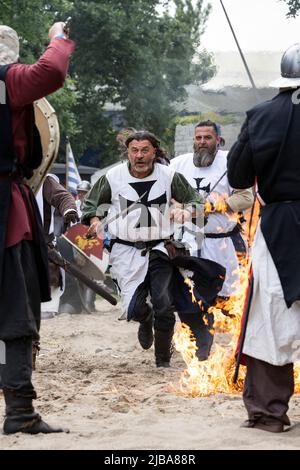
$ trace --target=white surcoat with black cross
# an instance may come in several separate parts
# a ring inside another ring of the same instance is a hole
[[[169,213],[169,209],[171,197],[171,187],[174,171],[168,167],[158,164],[155,165],[153,173],[147,177],[140,179],[135,177],[130,174],[127,163],[124,163],[115,167],[107,173],[106,177],[111,188],[111,203],[109,219],[127,209],[127,213],[117,218],[109,224],[109,231],[113,238],[118,238],[133,242],[166,239],[170,237],[174,230],[173,225],[170,221]],[[139,201],[137,205],[135,201]]]
[[[227,166],[227,156],[228,152],[219,150],[212,165],[208,167],[197,168],[193,162],[193,153],[185,154],[177,157],[171,160],[171,167],[177,172],[183,174],[192,187],[196,189],[205,198],[209,195],[209,199],[212,203],[220,196],[226,199],[231,195],[233,190],[229,184],[226,174]],[[238,261],[235,249],[232,241],[230,237],[214,239],[205,237],[201,249],[201,257],[217,262],[226,268],[226,275],[222,290],[218,295],[226,297],[233,294],[238,278],[237,272],[238,268]],[[218,234],[231,232],[236,225],[236,221],[232,219],[229,215],[216,212],[210,214],[204,230],[205,234]],[[195,244],[193,234],[185,233],[184,240],[190,247],[191,255],[197,256],[197,248]],[[218,181],[223,174],[224,176],[218,183]],[[209,194],[212,189],[212,193]]]
[[[128,164],[124,163],[113,168],[106,174],[111,190],[111,204],[108,218],[109,220],[127,208],[128,212],[118,217],[107,226],[113,239],[117,238],[132,242],[169,239],[174,231],[173,225],[170,221],[169,209],[171,201],[171,185],[175,173],[173,169],[156,163],[152,174],[145,178],[140,179],[132,176],[129,171]],[[123,319],[127,316],[129,304],[137,288],[144,280],[147,274],[149,262],[149,253],[142,257],[141,251],[133,246],[129,246],[119,243],[115,243],[112,248],[110,256],[111,267],[111,275],[117,280],[121,293],[123,312]],[[167,254],[162,241],[155,248]],[[140,201],[138,205],[133,205],[136,201]]]

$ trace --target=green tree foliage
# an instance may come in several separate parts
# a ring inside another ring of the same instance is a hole
[[[20,39],[20,61],[26,63],[34,63],[39,57],[49,43],[48,31],[54,21],[66,18],[66,14],[73,8],[73,2],[63,0],[53,0],[49,3],[41,0],[1,0],[0,23],[9,25],[17,31]],[[76,80],[68,78],[65,87],[49,97],[48,99],[56,110],[59,120],[62,137],[62,143],[66,134],[72,137],[79,133],[80,131],[74,111],[75,105],[77,101],[76,86]]]
[[[73,2],[65,0],[52,0],[48,2],[41,0],[1,0],[0,13],[0,23],[8,25],[15,29],[19,35],[21,46],[21,58],[23,62],[33,62],[37,59],[44,49],[48,42],[47,32],[50,27],[57,18],[64,19],[60,15],[73,8]]]
[[[174,135],[172,126],[175,115],[174,103],[182,101],[185,96],[185,84],[205,82],[215,73],[212,56],[205,52],[198,53],[201,38],[211,7],[203,7],[203,0],[176,0],[172,1],[150,0],[71,1],[53,0],[49,3],[42,0],[3,0],[0,13],[1,21],[9,24],[21,34],[23,55],[28,61],[38,57],[47,40],[46,33],[51,23],[57,19],[64,19],[69,15],[73,16],[72,37],[77,43],[77,48],[72,60],[70,71],[71,78],[65,89],[60,91],[50,99],[59,114],[63,136],[69,134],[74,152],[78,157],[87,147],[101,150],[101,166],[111,163],[117,156],[115,142],[115,134],[109,113],[105,111],[108,103],[121,107],[125,125],[141,129],[148,129],[156,133],[171,147]]]
[[[300,8],[300,1],[298,0],[281,0],[284,1],[286,3],[289,9],[287,16],[294,17],[295,17],[298,15]]]

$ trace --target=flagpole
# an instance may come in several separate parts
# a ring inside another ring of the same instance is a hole
[[[251,83],[256,99],[258,103],[261,102],[261,99],[257,88],[254,81],[247,63],[244,55],[240,46],[236,35],[228,15],[222,0],[220,0],[220,2],[224,12],[230,28],[239,51],[241,57],[246,70],[246,72]]]
[[[69,142],[69,138],[70,137],[66,136],[66,155],[65,159],[66,159],[65,165],[66,165],[65,169],[65,173],[66,189],[69,190],[69,157],[68,159],[69,154],[68,150]]]

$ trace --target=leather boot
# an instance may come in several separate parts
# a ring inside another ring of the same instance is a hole
[[[250,428],[262,430],[274,433],[279,433],[284,432],[284,424],[278,420],[274,419],[266,418],[260,418],[256,420],[250,420],[252,419],[247,420],[243,423],[242,423],[240,427],[245,428]]]
[[[152,346],[153,342],[153,313],[151,310],[151,312],[147,318],[147,319],[140,323],[138,331],[138,338],[139,342],[143,349],[147,350]]]
[[[174,330],[164,331],[155,329],[154,343],[155,347],[155,358],[157,367],[170,367],[170,360],[173,352],[172,341]]]
[[[78,314],[80,314],[82,310],[81,306],[75,305],[77,306],[74,306],[69,303],[61,303],[59,306],[59,314],[66,313],[73,315]]]
[[[4,390],[4,395],[6,406],[6,414],[3,428],[4,434],[13,434],[19,432],[31,434],[45,433],[43,434],[62,432],[69,432],[68,430],[52,427],[42,420],[41,416],[35,412],[32,403],[32,397],[21,397],[10,391]]]

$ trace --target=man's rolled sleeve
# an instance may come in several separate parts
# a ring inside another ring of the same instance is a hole
[[[111,205],[111,188],[107,179],[105,175],[98,180],[85,197],[83,201],[81,222],[86,225],[90,225],[90,219],[97,216],[97,217],[101,218],[105,217],[107,210],[107,205]],[[102,211],[101,205],[104,206]]]
[[[190,210],[193,215],[193,218],[199,218],[204,219],[204,200],[203,196],[198,193],[189,183],[185,177],[180,173],[175,172],[172,182],[171,189],[172,198],[178,202],[185,205],[185,209]]]
[[[63,86],[67,74],[69,63],[69,59],[75,48],[75,44],[72,40],[53,39],[40,59],[36,63],[31,65],[25,64],[13,64],[9,69],[7,73],[7,84],[11,105],[15,107],[23,107],[54,92]]]
[[[229,207],[233,212],[237,212],[244,211],[248,209],[253,206],[254,200],[254,192],[253,188],[248,188],[250,189],[234,189],[232,194],[226,201],[226,202]]]

